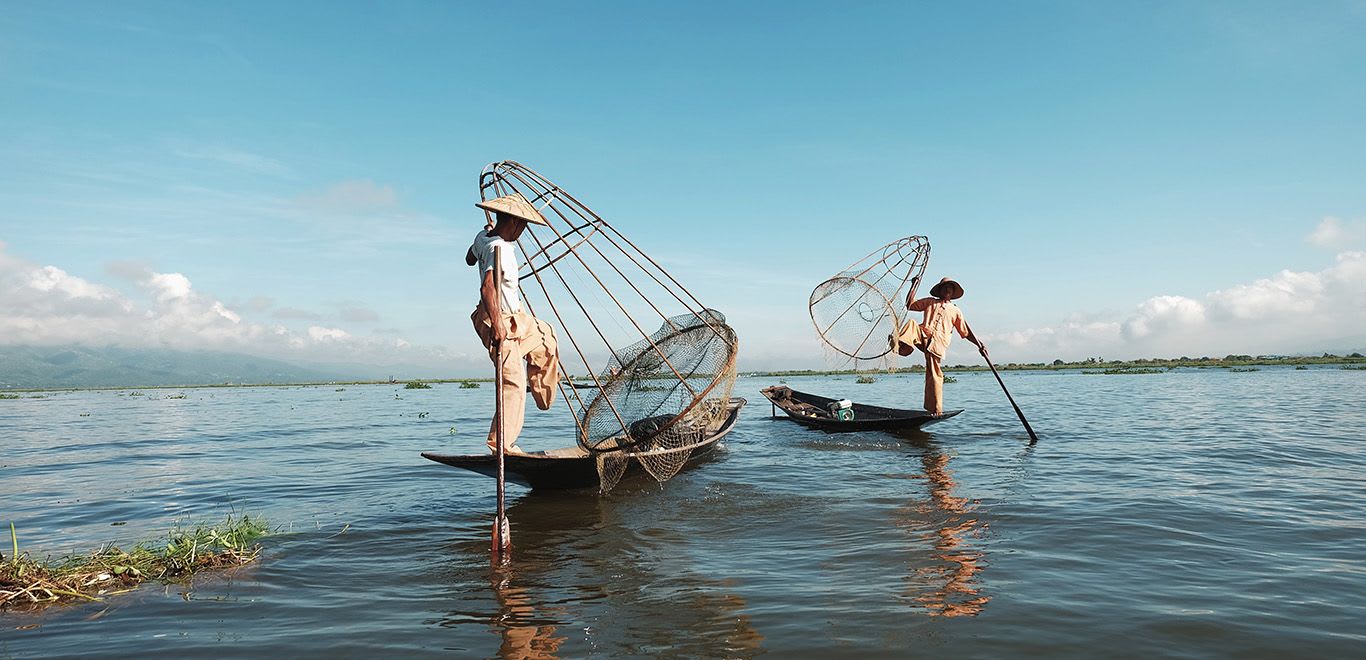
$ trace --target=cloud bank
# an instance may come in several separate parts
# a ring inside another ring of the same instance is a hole
[[[1146,299],[1121,318],[1083,321],[1074,318],[1052,326],[984,336],[995,356],[1014,361],[1064,360],[1098,356],[1112,359],[1266,353],[1296,353],[1334,348],[1325,344],[1356,341],[1366,345],[1366,251],[1339,252],[1333,265],[1316,272],[1281,271],[1275,275],[1225,289],[1212,291],[1197,299],[1174,295],[1161,295]],[[1323,223],[1309,238],[1322,233]],[[1361,348],[1356,345],[1336,348]]]
[[[220,300],[196,289],[183,273],[162,273],[134,263],[121,262],[108,266],[109,273],[131,284],[131,290],[122,290],[75,276],[56,266],[35,264],[8,254],[4,242],[0,245],[0,343],[14,345],[82,345],[227,351],[309,362],[350,362],[383,365],[415,365],[462,370],[475,363],[467,356],[439,347],[415,346],[397,336],[356,336],[346,330],[315,322],[300,331],[278,323],[252,322]],[[367,320],[378,318],[370,309],[351,305],[342,316]],[[264,310],[266,301],[255,300],[244,307]],[[318,316],[305,317],[318,322]]]

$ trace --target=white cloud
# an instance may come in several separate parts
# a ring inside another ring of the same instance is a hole
[[[336,341],[343,341],[351,338],[350,334],[343,330],[335,328],[327,328],[319,326],[310,326],[307,331],[310,338],[315,341],[319,342]]]
[[[322,212],[333,213],[363,214],[383,211],[393,211],[399,207],[398,195],[390,184],[380,185],[369,179],[341,181],[320,192],[300,196],[299,201],[305,206]]]
[[[1229,353],[1284,353],[1325,350],[1316,343],[1360,337],[1366,325],[1366,251],[1349,251],[1338,254],[1333,265],[1314,273],[1284,270],[1271,277],[1207,293],[1198,299],[1173,295],[1159,295],[1142,302],[1121,318],[1082,321],[1068,320],[1057,325],[984,336],[994,355],[1002,360],[1025,361],[1078,358],[1101,355],[1114,358],[1169,357],[1180,355],[1223,355]]]
[[[1366,220],[1354,220],[1345,222],[1335,217],[1325,217],[1310,234],[1305,237],[1306,241],[1313,245],[1323,248],[1335,250],[1340,250],[1357,246],[1366,241]]]
[[[253,322],[222,301],[195,289],[189,277],[181,273],[160,273],[144,267],[119,264],[113,270],[134,284],[131,294],[71,274],[55,266],[41,266],[9,255],[0,244],[0,343],[16,345],[63,345],[159,347],[183,350],[220,350],[315,362],[341,361],[380,364],[420,365],[429,369],[466,369],[467,365],[483,363],[440,347],[414,347],[401,338],[390,336],[358,337],[342,328],[311,325],[299,332],[284,325]]]
[[[1151,298],[1138,306],[1134,314],[1122,323],[1122,335],[1128,338],[1143,338],[1157,332],[1186,329],[1201,324],[1205,319],[1205,305],[1197,301],[1180,296],[1163,295]]]

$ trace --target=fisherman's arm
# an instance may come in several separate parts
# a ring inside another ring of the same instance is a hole
[[[481,303],[489,316],[492,327],[492,336],[494,340],[500,342],[505,339],[505,333],[502,321],[502,313],[500,299],[494,280],[494,272],[491,268],[483,273],[480,289]]]
[[[907,307],[908,311],[924,311],[937,299],[933,297],[926,297],[912,302],[908,300]]]
[[[466,264],[469,266],[473,266],[477,263],[477,258],[474,252],[473,245],[467,251],[465,258]]]
[[[954,319],[953,324],[959,335],[968,341],[976,345],[983,356],[989,355],[985,343],[976,336],[968,325],[960,310]]]

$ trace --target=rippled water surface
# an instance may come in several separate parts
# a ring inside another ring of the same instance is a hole
[[[493,480],[420,459],[422,450],[480,451],[493,397],[491,388],[365,386],[69,392],[0,402],[0,523],[15,522],[22,550],[57,555],[159,536],[178,522],[212,521],[234,511],[265,515],[277,527],[258,564],[184,585],[154,585],[99,603],[0,615],[0,657],[109,656],[327,656],[372,654],[552,657],[597,655],[782,656],[949,654],[953,657],[1052,656],[1349,656],[1366,649],[1366,372],[1329,369],[1264,369],[1254,373],[1190,370],[1151,375],[1107,376],[1065,372],[1004,375],[1043,441],[1032,448],[990,374],[962,374],[945,388],[950,406],[968,411],[922,433],[826,435],[771,416],[759,389],[778,379],[741,378],[736,391],[751,402],[719,455],[667,483],[625,482],[608,496],[540,494],[509,487],[515,561],[497,571],[489,565],[488,538],[494,504]],[[921,397],[917,377],[883,375],[872,385],[837,377],[788,378],[796,389],[909,408]],[[531,411],[521,445],[538,450],[573,444],[569,417]]]

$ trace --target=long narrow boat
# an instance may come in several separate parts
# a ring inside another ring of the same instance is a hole
[[[937,417],[923,410],[896,409],[857,403],[853,404],[853,420],[839,420],[829,411],[829,405],[838,400],[794,390],[786,386],[780,385],[764,388],[761,393],[792,419],[807,426],[831,433],[878,430],[885,431],[907,430],[938,422],[961,413],[962,409],[945,411]]]
[[[596,459],[589,451],[577,446],[549,450],[505,455],[505,477],[507,481],[529,487],[534,490],[586,489],[599,487],[599,476]],[[707,437],[704,441],[693,448],[687,465],[691,466],[712,453],[719,441],[732,430],[743,407],[747,402],[745,398],[735,397],[729,400],[726,417]],[[421,456],[430,460],[496,478],[497,465],[496,456],[489,454],[449,455],[424,451]],[[644,471],[636,461],[631,461],[625,478]]]

